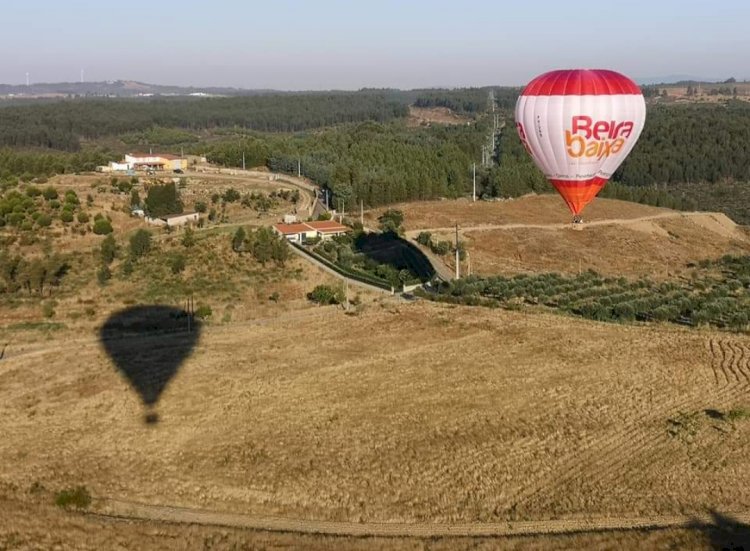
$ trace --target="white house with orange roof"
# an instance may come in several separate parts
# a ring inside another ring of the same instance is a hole
[[[308,240],[317,238],[325,240],[336,236],[343,235],[351,231],[350,227],[341,224],[332,220],[318,221],[291,223],[279,223],[274,225],[274,230],[291,242],[302,244]]]

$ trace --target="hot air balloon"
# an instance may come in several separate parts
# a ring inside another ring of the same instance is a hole
[[[608,70],[557,70],[543,74],[530,82],[517,100],[515,115],[517,130],[523,144],[535,163],[563,198],[574,215],[574,222],[580,222],[582,209],[596,196],[633,148],[644,126],[646,110],[644,98],[638,85],[624,75]]]

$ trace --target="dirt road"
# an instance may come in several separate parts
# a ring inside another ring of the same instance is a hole
[[[569,223],[539,224],[512,223],[504,224],[487,224],[472,226],[459,226],[459,232],[494,230],[535,229],[575,229],[584,230],[589,227],[611,225],[629,225],[656,220],[673,218],[696,217],[704,217],[711,213],[699,212],[668,212],[666,213],[627,219],[614,219],[598,220],[577,225]],[[453,227],[423,228],[416,230],[410,230],[406,232],[407,236],[413,238],[417,236],[422,232],[441,233],[455,231],[455,226]]]
[[[572,534],[576,533],[677,528],[689,528],[699,526],[713,526],[715,522],[713,514],[686,515],[660,515],[641,517],[612,517],[527,521],[512,521],[496,523],[362,523],[322,521],[273,517],[260,517],[190,508],[154,505],[117,500],[102,499],[95,501],[88,514],[132,520],[144,520],[161,522],[308,534],[365,537],[407,537],[428,538],[451,537],[495,537]],[[740,523],[750,523],[750,512],[722,513]]]

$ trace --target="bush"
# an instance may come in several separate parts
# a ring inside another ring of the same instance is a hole
[[[140,228],[130,239],[130,254],[133,259],[137,259],[147,254],[151,250],[152,244],[152,237],[150,232]]]
[[[201,213],[206,213],[207,209],[207,206],[205,202],[201,201],[196,201],[194,207],[196,212]]]
[[[233,188],[230,188],[224,192],[222,196],[223,201],[227,203],[231,203],[235,202],[239,200],[241,196],[239,192]]]
[[[109,265],[115,259],[117,251],[117,245],[113,235],[109,234],[101,243],[100,252],[101,260],[105,265]]]
[[[425,246],[430,246],[432,241],[431,238],[431,233],[429,232],[420,232],[420,233],[416,239],[417,242]]]
[[[55,499],[55,503],[58,507],[65,508],[73,507],[74,508],[85,509],[91,504],[91,498],[90,494],[85,486],[80,486],[73,489],[69,489],[63,490],[57,493]]]
[[[205,319],[209,318],[212,314],[212,310],[210,306],[203,304],[199,304],[198,308],[195,311],[194,316],[199,319]]]
[[[112,226],[110,222],[104,218],[100,218],[94,222],[93,231],[96,235],[106,235],[111,234],[113,230]]]
[[[52,318],[55,314],[54,305],[55,307],[55,302],[53,301],[46,301],[48,302],[44,302],[42,306],[42,310],[44,317],[48,318]]]
[[[186,266],[186,259],[184,255],[178,253],[170,257],[169,262],[169,266],[173,274],[178,274],[184,271]]]
[[[323,305],[338,304],[342,303],[344,299],[342,289],[335,289],[328,285],[318,285],[307,295],[308,299],[316,303]]]
[[[88,214],[84,212],[79,212],[77,216],[77,218],[78,222],[83,224],[88,223],[90,218]]]
[[[183,235],[181,242],[184,247],[189,248],[193,247],[196,241],[194,231],[189,227],[187,227]]]
[[[52,220],[51,216],[45,213],[43,213],[38,216],[36,220],[37,224],[41,227],[48,227],[52,224]],[[63,211],[64,215],[65,211]]]
[[[102,285],[106,284],[106,282],[110,280],[112,276],[110,269],[108,265],[104,264],[99,269],[97,272],[97,278],[98,282]]]
[[[63,210],[60,215],[60,220],[65,223],[69,223],[73,222],[74,218],[74,217],[73,213],[69,210]]]
[[[50,201],[56,199],[58,199],[58,193],[54,187],[50,186],[48,186],[43,190],[42,195],[43,196],[45,200]]]

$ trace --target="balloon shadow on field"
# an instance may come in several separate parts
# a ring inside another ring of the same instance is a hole
[[[697,521],[687,526],[687,530],[694,530],[704,534],[710,549],[733,551],[750,551],[750,525],[744,523],[728,515],[712,510],[710,514],[712,518],[712,522]]]
[[[100,342],[112,360],[116,368],[127,380],[133,389],[137,392],[147,411],[145,418],[146,424],[156,424],[159,420],[156,406],[164,390],[193,350],[199,339],[201,331],[201,323],[185,310],[169,306],[156,305],[132,307],[112,314],[100,329]]]

